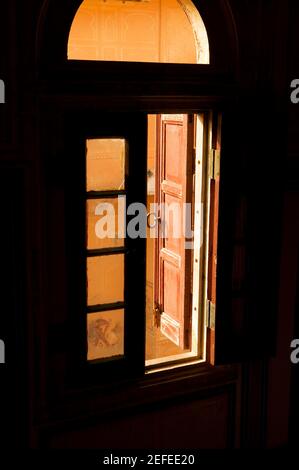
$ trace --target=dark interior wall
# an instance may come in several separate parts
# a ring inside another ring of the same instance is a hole
[[[4,251],[1,267],[4,277],[0,323],[0,337],[7,344],[7,364],[0,369],[3,397],[1,407],[6,415],[7,425],[5,435],[7,442],[16,446],[73,447],[77,445],[96,446],[100,439],[107,447],[113,435],[116,446],[144,447],[148,441],[154,446],[179,447],[181,442],[187,445],[188,431],[198,425],[196,439],[190,434],[190,447],[280,447],[288,444],[290,422],[293,441],[296,436],[295,416],[299,415],[296,400],[298,394],[298,369],[290,364],[290,341],[296,337],[295,324],[296,293],[298,285],[298,265],[299,149],[297,135],[299,106],[289,104],[289,83],[294,78],[299,78],[297,53],[299,12],[296,0],[233,0],[229,2],[235,22],[239,43],[238,84],[240,91],[238,110],[238,145],[244,162],[248,162],[258,143],[277,142],[281,159],[272,162],[281,169],[281,187],[277,189],[283,191],[283,218],[277,220],[277,230],[282,236],[281,246],[276,246],[281,258],[278,325],[275,351],[272,358],[242,364],[237,372],[231,372],[229,377],[221,372],[202,389],[200,379],[188,382],[188,394],[183,379],[173,404],[169,404],[167,398],[169,392],[166,381],[161,387],[162,400],[152,405],[147,397],[139,398],[138,406],[111,413],[104,417],[96,418],[101,395],[88,407],[89,396],[83,395],[80,400],[69,404],[69,409],[61,411],[58,407],[50,414],[44,401],[48,394],[46,377],[49,372],[39,365],[47,364],[46,349],[39,334],[45,309],[45,281],[41,274],[44,270],[45,257],[42,230],[46,219],[39,154],[40,120],[37,101],[36,34],[42,0],[12,1],[3,3],[0,19],[0,79],[5,80],[7,103],[0,106],[1,212],[5,229],[1,228]],[[172,432],[175,412],[179,414],[182,432],[174,438]],[[254,191],[254,178],[269,178],[272,170],[261,165],[258,175],[252,174]],[[55,376],[58,383],[60,379],[60,360],[57,356]],[[166,423],[162,433],[159,422]],[[123,434],[127,435],[126,442],[120,440]],[[161,440],[157,440],[157,433],[160,428]],[[292,422],[289,413],[294,413]],[[149,441],[149,435],[156,438]]]
[[[294,310],[294,330],[292,333],[292,338],[299,339],[299,305],[298,301],[299,283],[299,263],[298,259],[299,245],[298,213],[299,199],[298,192],[299,182],[298,183],[299,167],[298,119],[299,111],[298,106],[289,102],[288,113],[288,165],[287,170],[289,177],[289,185],[288,185],[290,201],[289,210],[289,219],[292,226],[289,233],[293,233],[294,238],[293,249],[291,257],[294,266],[289,268],[287,278],[293,270],[295,276],[291,277],[296,294],[296,299],[291,294],[290,296]],[[288,80],[291,81],[299,77],[299,65],[297,47],[299,36],[299,32],[296,26],[296,18],[299,14],[299,6],[297,2],[291,1],[289,11],[290,22],[288,48]],[[298,365],[292,365],[291,392],[291,408],[290,431],[290,440],[293,447],[297,446],[298,438],[298,432],[297,425],[299,417],[298,397],[299,395],[299,370]]]

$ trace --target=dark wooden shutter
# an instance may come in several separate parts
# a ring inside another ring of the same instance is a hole
[[[212,364],[239,362],[263,357],[272,353],[275,343],[276,319],[279,266],[279,240],[280,210],[278,178],[266,178],[269,158],[258,145],[262,140],[258,138],[258,133],[252,131],[252,141],[242,146],[240,142],[245,123],[237,123],[233,113],[225,112],[220,123],[218,112],[214,114],[210,126],[212,130],[212,143],[210,153],[216,159],[220,158],[220,180],[215,173],[210,182],[211,199],[210,210],[210,230],[208,307],[210,318],[208,322],[208,358]],[[258,128],[257,123],[248,117],[248,122],[254,130]]]
[[[208,311],[207,353],[208,359],[213,363],[215,359],[215,320],[217,296],[217,265],[218,257],[217,253],[218,247],[218,232],[219,210],[220,171],[221,132],[221,116],[215,113],[210,121],[211,141],[211,148],[209,149],[208,176],[208,183],[210,187],[209,225],[209,230],[208,251],[209,255],[208,264],[208,290],[207,295],[208,303],[207,307]]]
[[[155,297],[156,308],[160,315],[159,320],[161,332],[174,343],[182,348],[187,348],[189,343],[190,307],[190,274],[191,250],[186,249],[183,227],[184,222],[183,213],[184,203],[191,202],[192,194],[192,155],[193,119],[187,115],[161,115],[158,119],[158,144],[156,174],[156,201],[159,205],[161,218],[158,231],[158,236],[156,240]],[[175,231],[174,220],[177,219],[175,214],[165,208],[172,204],[180,214],[180,238]]]

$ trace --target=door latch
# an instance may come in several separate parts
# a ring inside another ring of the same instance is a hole
[[[159,328],[161,323],[161,316],[163,312],[161,307],[156,301],[153,308],[154,320],[155,326]]]
[[[156,228],[158,223],[161,223],[161,217],[156,214],[156,212],[149,212],[147,215],[147,226],[149,229],[153,229]],[[151,218],[152,216],[154,219],[153,223],[150,222]]]

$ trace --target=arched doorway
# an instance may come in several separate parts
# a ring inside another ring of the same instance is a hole
[[[198,11],[191,0],[151,0],[146,2],[110,0],[103,1],[97,0],[85,0],[78,9],[71,27],[68,43],[68,59],[81,60],[98,60],[173,63],[192,63],[209,64],[209,46],[207,32],[203,21]]]
[[[204,0],[178,0],[181,6],[192,25],[193,30],[196,31],[200,27],[203,32],[202,25],[198,17],[199,13],[207,33],[209,41],[209,60],[197,61],[197,63],[208,63],[224,71],[237,72],[238,62],[238,40],[234,20],[228,0],[215,0],[212,5],[208,2]],[[68,56],[68,44],[69,36],[73,22],[79,9],[82,4],[82,0],[69,0],[59,5],[53,0],[45,0],[40,16],[37,33],[37,51],[36,55],[37,59],[38,71],[60,68],[64,64],[65,66]],[[195,33],[197,43],[203,42],[201,37],[198,41],[198,33]],[[174,30],[174,34],[178,33]]]

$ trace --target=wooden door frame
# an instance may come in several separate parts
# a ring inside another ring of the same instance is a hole
[[[56,1],[46,0],[44,4],[38,27],[36,45],[36,74],[37,114],[55,119],[55,115],[58,119],[66,113],[87,112],[94,110],[100,113],[137,113],[144,114],[175,113],[194,114],[212,109],[222,110],[226,109],[233,110],[236,102],[237,92],[236,84],[238,57],[238,43],[234,23],[227,0],[213,0],[213,4],[197,0],[193,0],[200,12],[207,27],[211,50],[211,65],[160,64],[74,61],[67,61],[66,56],[68,34],[79,0],[68,0],[58,5]],[[50,335],[46,328],[47,320],[44,320],[40,332],[41,356],[46,357],[46,345],[50,342],[54,348],[60,347],[57,338],[63,339],[64,331],[58,329]],[[195,376],[205,374],[206,368],[192,365],[185,368],[180,377],[190,374]],[[47,238],[41,231],[41,242],[43,253],[47,250],[46,242]],[[162,376],[158,373],[152,381],[156,384],[160,383]],[[44,161],[44,154],[41,150],[39,155],[41,168]],[[96,383],[96,387],[105,388],[107,384]],[[41,272],[42,278],[46,278],[48,272]],[[150,382],[149,377],[144,377],[145,384]],[[133,395],[135,389],[133,381],[131,391]],[[44,260],[41,266],[45,269],[46,264]],[[227,204],[223,198],[223,208]],[[47,378],[43,377],[43,387]],[[223,13],[217,16],[216,11]],[[164,374],[169,377],[169,371]],[[179,371],[174,374],[180,376]]]

